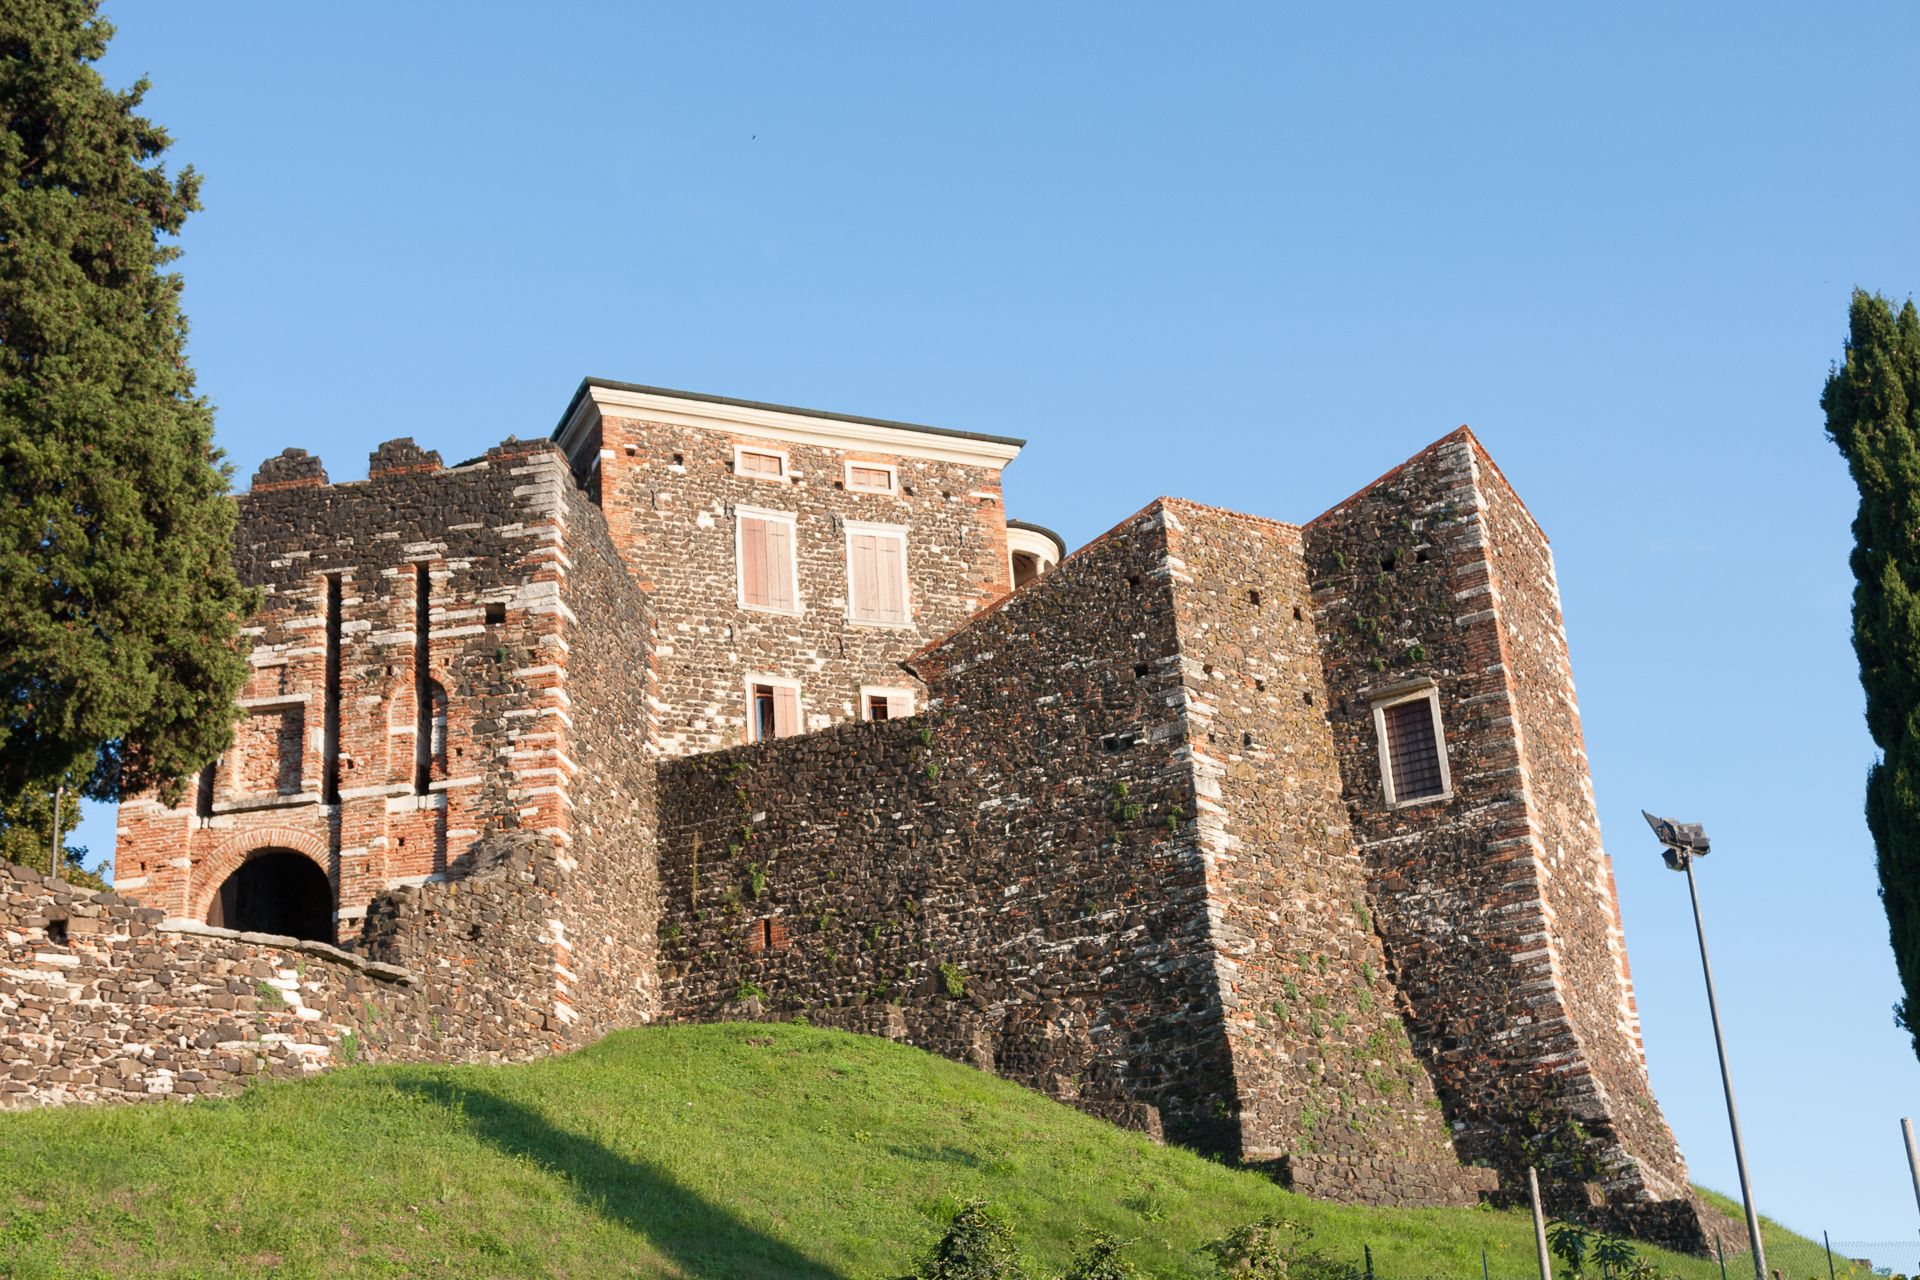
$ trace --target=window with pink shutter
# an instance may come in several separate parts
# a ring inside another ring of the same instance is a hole
[[[790,612],[796,610],[793,524],[790,520],[742,512],[738,518],[738,550],[741,604],[747,607]]]
[[[793,736],[801,731],[798,687],[776,686],[774,706],[775,736],[780,737]]]
[[[846,487],[851,490],[865,492],[890,493],[894,491],[896,482],[894,470],[889,466],[851,462],[847,464]]]
[[[750,677],[747,683],[748,735],[750,741],[757,742],[778,737],[794,736],[802,731],[798,683],[770,677]]]
[[[905,531],[850,526],[848,535],[849,617],[855,621],[891,625],[905,625],[908,621]]]
[[[785,458],[779,453],[754,451],[742,448],[736,450],[736,470],[742,474],[763,478],[782,478],[785,474]]]

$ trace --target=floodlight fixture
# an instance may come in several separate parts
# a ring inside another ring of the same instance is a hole
[[[1661,844],[1665,863],[1670,869],[1686,873],[1696,930],[1712,1028],[1718,1056],[1739,1181],[1756,1280],[1768,1280],[1764,1248],[1750,1184],[1717,1001],[1693,861],[1710,853],[1710,842],[1702,824],[1680,822],[1658,817],[1643,809],[1643,815]]]
[[[1664,859],[1670,870],[1684,871],[1693,857],[1705,857],[1710,851],[1710,842],[1702,824],[1681,822],[1656,816],[1643,809],[1643,814],[1663,848]]]

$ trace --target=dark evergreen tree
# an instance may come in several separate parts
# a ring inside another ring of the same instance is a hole
[[[1896,1020],[1913,1035],[1920,1054],[1920,320],[1910,299],[1898,312],[1886,298],[1855,291],[1844,363],[1830,374],[1821,399],[1828,433],[1844,454],[1860,494],[1851,564],[1856,581],[1853,600],[1854,643],[1866,697],[1866,719],[1881,758],[1868,771],[1865,810],[1877,852],[1881,891],[1904,995],[1895,1008]]]
[[[190,168],[171,178],[160,159],[170,139],[137,112],[147,84],[113,92],[94,68],[112,33],[93,0],[0,0],[0,459],[0,831],[50,819],[50,793],[63,781],[100,801],[157,785],[177,796],[180,779],[227,747],[247,659],[237,630],[253,603],[232,569],[231,539],[235,515],[212,434],[212,414],[187,365],[179,276],[165,269],[179,252],[171,242],[197,204],[198,179]],[[37,842],[45,848],[53,833],[42,825]]]

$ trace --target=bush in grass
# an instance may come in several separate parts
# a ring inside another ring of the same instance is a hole
[[[1212,1257],[1219,1275],[1237,1280],[1270,1280],[1283,1277],[1287,1280],[1359,1280],[1362,1272],[1350,1264],[1331,1259],[1311,1248],[1312,1231],[1300,1223],[1273,1214],[1239,1228],[1201,1248]]]
[[[945,1233],[916,1270],[902,1280],[1027,1280],[1027,1274],[1017,1258],[1011,1230],[984,1201],[969,1201],[952,1218]]]
[[[1104,1233],[1096,1233],[1075,1253],[1071,1266],[1059,1280],[1140,1280],[1141,1274],[1133,1264],[1121,1255],[1130,1241],[1120,1240]]]

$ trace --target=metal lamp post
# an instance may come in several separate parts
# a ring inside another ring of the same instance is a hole
[[[1642,812],[1663,847],[1664,859],[1668,868],[1686,873],[1696,928],[1712,1024],[1718,1054],[1756,1280],[1769,1280],[1761,1234],[1751,1191],[1725,1045],[1722,1032],[1693,863],[1695,858],[1707,855],[1711,846],[1702,824],[1679,823]]]

